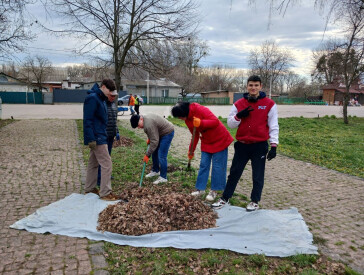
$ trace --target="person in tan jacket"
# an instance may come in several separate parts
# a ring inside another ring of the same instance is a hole
[[[147,143],[149,147],[143,159],[143,161],[147,163],[149,160],[150,156],[152,156],[153,165],[150,173],[146,175],[146,178],[150,178],[155,176],[159,176],[157,180],[152,183],[157,184],[167,182],[167,157],[171,142],[174,136],[174,129],[173,124],[164,118],[160,116],[153,114],[149,114],[147,115],[133,115],[130,120],[132,128],[137,128],[144,129],[144,131],[147,135],[148,138]]]

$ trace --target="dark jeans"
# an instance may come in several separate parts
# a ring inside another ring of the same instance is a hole
[[[135,111],[139,116],[139,106],[141,105],[135,105]]]
[[[248,161],[251,160],[252,172],[253,184],[253,188],[251,194],[251,201],[258,203],[260,201],[263,188],[264,184],[264,177],[266,157],[268,150],[268,144],[266,141],[252,144],[245,144],[238,141],[234,145],[235,152],[230,170],[230,174],[228,178],[227,184],[223,194],[223,197],[226,201],[231,198],[236,188],[238,182],[241,176]]]
[[[160,138],[159,144],[156,150],[153,152],[152,157],[153,164],[152,167],[152,171],[157,172],[161,171],[160,172],[160,176],[166,179],[167,179],[167,157],[170,145],[172,140],[174,136],[174,130],[173,132]]]
[[[114,135],[113,137],[109,137],[108,135],[107,142],[108,150],[110,157],[111,155],[112,147],[114,139]],[[99,164],[98,171],[97,186],[100,186],[101,178],[101,167]]]

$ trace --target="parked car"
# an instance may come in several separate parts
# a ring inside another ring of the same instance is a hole
[[[119,107],[121,105],[128,105],[130,95],[126,95],[120,98],[118,98],[118,103]],[[141,104],[139,105],[143,104],[143,98],[138,95],[137,94],[138,99],[139,99]]]
[[[118,105],[128,105],[130,95],[126,95],[120,98],[118,98]]]

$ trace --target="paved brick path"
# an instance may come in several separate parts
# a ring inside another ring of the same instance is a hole
[[[364,197],[364,179],[347,175],[304,162],[278,155],[274,160],[268,161],[266,166],[265,185],[263,191],[261,204],[263,208],[276,209],[286,209],[292,207],[296,207],[304,218],[315,238],[319,240],[319,248],[322,253],[336,260],[342,260],[356,270],[364,273],[364,209],[363,205]],[[183,158],[187,158],[187,151],[191,136],[187,128],[175,127],[175,136],[171,145],[170,154]],[[238,185],[237,192],[244,194],[249,198],[251,193],[252,183],[250,164],[248,164]],[[198,146],[192,164],[196,169],[199,165],[200,155]],[[234,149],[233,144],[229,147],[228,170],[231,165]],[[144,140],[146,136],[143,130],[139,129],[135,130]],[[131,129],[129,121],[119,121],[125,127]],[[323,239],[327,241],[322,244]]]
[[[82,192],[82,158],[80,154],[75,121],[70,120],[26,120],[13,123],[0,129],[0,177],[2,182],[0,205],[0,274],[88,274],[93,270],[95,275],[107,273],[98,269],[106,264],[102,254],[102,243],[91,244],[85,239],[31,233],[8,228],[12,223],[32,213],[41,207],[58,200],[74,192],[78,193]],[[363,251],[364,244],[363,219],[364,180],[279,155],[275,160],[267,163],[266,176],[266,185],[263,192],[262,204],[264,208],[277,209],[297,207],[315,236],[327,240],[320,247],[321,251],[332,258],[342,260],[360,272],[364,272]],[[187,147],[191,137],[187,129],[176,126],[176,132],[170,152],[178,157],[186,157]],[[251,193],[251,171],[247,168],[238,187],[238,192],[247,195]],[[192,164],[198,168],[199,152]],[[229,166],[234,150],[229,148]],[[145,138],[143,130],[136,130],[139,135]],[[126,119],[122,124],[130,128]]]
[[[102,252],[98,251],[99,244],[89,244],[87,239],[74,238],[49,234],[38,234],[8,228],[9,226],[18,220],[34,212],[39,208],[61,199],[70,194],[81,192],[81,174],[80,167],[81,156],[78,149],[78,140],[75,121],[71,120],[24,120],[12,123],[0,129],[0,176],[1,180],[0,203],[0,274],[89,274],[92,270],[92,261],[100,266],[103,259],[99,257]],[[105,271],[96,271],[95,274],[103,274]]]

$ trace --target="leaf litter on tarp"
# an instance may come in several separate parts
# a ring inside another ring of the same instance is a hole
[[[145,187],[125,190],[120,196],[123,201],[113,205],[110,205],[99,214],[98,225],[97,229],[100,231],[107,231],[127,235],[132,235],[136,236],[151,233],[180,230],[196,230],[216,227],[217,214],[207,205],[200,200],[190,195],[178,193],[166,193],[162,194],[157,190]]]

